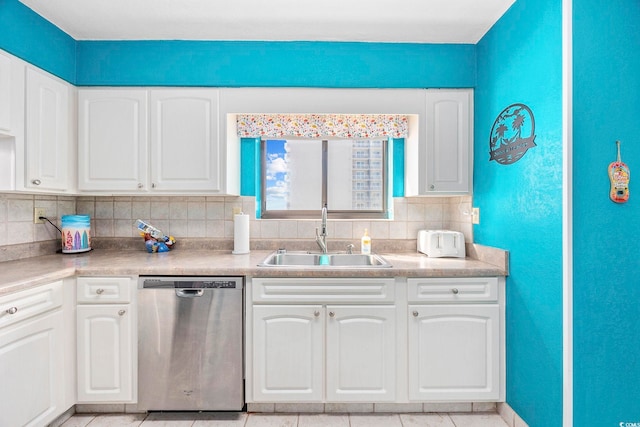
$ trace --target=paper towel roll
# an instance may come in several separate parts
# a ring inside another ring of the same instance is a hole
[[[250,249],[249,244],[250,237],[249,226],[249,215],[241,213],[234,215],[234,250],[231,252],[234,254],[245,254],[249,253]]]

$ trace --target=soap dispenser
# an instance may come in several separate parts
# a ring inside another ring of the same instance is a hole
[[[371,239],[368,233],[368,229],[365,228],[364,233],[364,234],[361,239],[361,253],[364,254],[371,254]]]

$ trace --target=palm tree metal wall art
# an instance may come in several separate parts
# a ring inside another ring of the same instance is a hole
[[[490,161],[494,160],[500,164],[506,165],[514,163],[522,158],[529,149],[535,147],[535,121],[534,116],[530,108],[524,104],[516,103],[505,108],[497,117],[491,130],[489,145],[490,151]]]

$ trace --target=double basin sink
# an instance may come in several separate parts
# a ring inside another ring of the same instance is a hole
[[[258,265],[262,267],[320,267],[343,268],[387,268],[392,266],[383,258],[376,254],[327,253],[328,254],[308,252],[285,252],[280,250],[273,252]]]

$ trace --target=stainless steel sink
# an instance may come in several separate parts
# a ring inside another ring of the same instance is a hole
[[[387,268],[392,266],[385,259],[376,254],[362,254],[330,253],[326,254],[305,252],[286,252],[276,251],[265,258],[258,266],[265,267],[321,267],[344,268]]]

